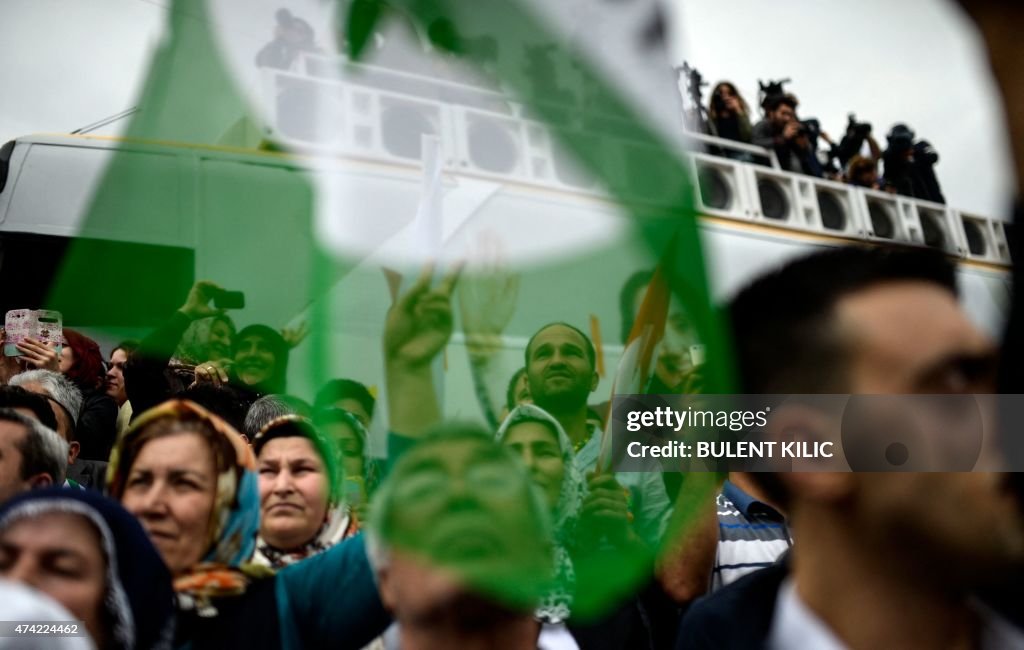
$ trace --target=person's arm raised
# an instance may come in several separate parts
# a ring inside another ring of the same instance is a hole
[[[419,437],[442,418],[431,367],[432,362],[449,341],[453,328],[451,296],[457,281],[460,269],[455,269],[432,288],[433,266],[427,266],[409,290],[395,300],[386,317],[384,335],[384,348],[389,424],[391,431],[407,437]]]

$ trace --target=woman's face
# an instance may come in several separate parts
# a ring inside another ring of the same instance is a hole
[[[254,386],[264,383],[272,377],[276,362],[270,343],[264,337],[257,335],[248,335],[241,339],[238,343],[234,359],[234,368],[237,376],[245,385]]]
[[[343,468],[345,477],[362,477],[364,458],[363,440],[351,425],[343,421],[339,421],[322,426],[324,433],[337,441],[342,457]]]
[[[75,360],[73,351],[71,347],[65,343],[62,348],[59,364],[59,371],[62,373],[67,373],[73,365]]]
[[[294,436],[272,439],[262,447],[258,460],[260,501],[261,507],[261,537],[273,547],[283,550],[290,550],[300,547],[313,539],[325,521],[328,504],[328,483],[325,465],[311,442],[306,438]]]
[[[207,347],[208,360],[215,360],[228,359],[231,357],[232,333],[230,328],[227,323],[221,320],[215,320],[210,327],[208,336]]]
[[[182,432],[155,438],[144,445],[129,471],[122,497],[122,503],[126,509],[138,518],[167,565],[172,574],[179,574],[197,564],[210,546],[212,512],[215,500],[217,479],[212,450],[199,434],[192,432]]]
[[[516,453],[527,466],[532,480],[540,487],[546,496],[549,507],[553,509],[557,506],[565,473],[564,460],[554,432],[547,426],[538,422],[522,422],[509,427],[502,443]]]
[[[26,584],[48,595],[61,604],[77,619],[82,621],[98,647],[103,647],[106,639],[103,611],[106,586],[106,562],[97,530],[84,516],[70,513],[53,512],[19,520],[0,534],[0,577]]]

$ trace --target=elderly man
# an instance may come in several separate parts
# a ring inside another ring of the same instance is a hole
[[[47,370],[32,370],[17,375],[11,379],[10,385],[22,387],[26,390],[43,396],[48,399],[57,423],[56,432],[68,443],[67,478],[70,484],[85,487],[97,487],[103,484],[106,465],[105,461],[79,459],[80,444],[76,437],[76,426],[82,403],[82,395],[76,386],[63,374]]]

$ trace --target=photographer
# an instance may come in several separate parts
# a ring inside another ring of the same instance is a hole
[[[731,82],[724,81],[718,83],[713,90],[708,107],[709,118],[707,127],[710,135],[745,143],[750,143],[752,136],[752,127],[750,122],[748,105]]]
[[[884,185],[887,190],[892,190],[899,194],[944,204],[945,200],[934,171],[934,164],[938,162],[938,153],[927,141],[915,141],[915,132],[904,124],[895,124],[887,136],[888,146],[882,157],[884,165]]]
[[[841,165],[846,168],[854,158],[859,156],[865,158],[861,153],[864,143],[867,143],[870,153],[870,159],[876,163],[882,156],[881,149],[872,134],[872,124],[864,122],[857,122],[855,114],[850,113],[848,117],[848,123],[845,135],[838,146],[837,155]]]
[[[796,110],[799,101],[790,93],[769,95],[764,101],[765,117],[754,126],[752,132],[753,144],[775,150],[781,168],[788,171],[805,173],[821,177],[821,167],[817,162],[811,142],[811,134],[809,129],[797,119]]]

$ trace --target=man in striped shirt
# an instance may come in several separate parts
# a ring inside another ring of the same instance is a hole
[[[754,571],[772,565],[793,543],[783,514],[766,500],[746,473],[732,472],[717,497],[718,542],[711,580],[712,592]]]

